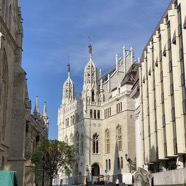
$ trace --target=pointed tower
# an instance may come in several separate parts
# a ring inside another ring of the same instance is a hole
[[[46,106],[46,102],[44,102],[43,114],[42,117],[45,124],[46,125],[48,126],[49,122],[49,120],[47,114]]]
[[[36,96],[36,100],[35,104],[34,113],[35,116],[39,116],[40,114],[38,102],[38,96]]]
[[[62,104],[68,104],[75,100],[75,87],[73,82],[70,77],[70,64],[68,64],[68,77],[63,86],[63,93]]]
[[[83,90],[86,94],[88,102],[93,103],[97,102],[97,98],[98,82],[98,72],[96,66],[92,60],[92,47],[93,46],[89,45],[89,54],[90,58],[89,61],[85,67],[84,72],[84,81]]]

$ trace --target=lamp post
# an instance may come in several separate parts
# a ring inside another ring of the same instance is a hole
[[[128,156],[128,154],[125,154],[126,161],[127,161],[129,165],[129,170],[131,174],[131,167],[132,161]]]

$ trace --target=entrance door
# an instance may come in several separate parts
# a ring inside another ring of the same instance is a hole
[[[98,176],[100,173],[100,169],[98,164],[96,163],[92,165],[92,176]]]

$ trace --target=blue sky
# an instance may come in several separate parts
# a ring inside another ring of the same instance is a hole
[[[36,95],[39,97],[39,106],[41,114],[43,110],[43,105],[46,100],[47,112],[50,120],[49,135],[49,139],[57,139],[57,125],[58,107],[60,106],[62,97],[62,86],[67,77],[67,64],[70,63],[71,67],[71,78],[75,84],[77,98],[81,92],[83,84],[83,75],[84,67],[89,59],[88,49],[89,39],[93,47],[93,60],[99,69],[101,68],[103,72],[111,68],[115,63],[115,54],[122,56],[122,47],[125,46],[127,48],[133,47],[136,59],[141,56],[142,51],[152,34],[159,21],[169,5],[170,0],[20,0],[20,4],[22,11],[23,24],[24,32],[22,64],[27,74],[29,96],[32,102],[32,109],[34,108]]]

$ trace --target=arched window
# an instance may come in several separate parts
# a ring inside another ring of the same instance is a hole
[[[7,120],[7,110],[8,94],[8,85],[9,81],[8,74],[8,67],[7,58],[5,50],[4,49],[3,55],[2,68],[0,68],[0,74],[2,81],[1,90],[0,94],[2,94],[1,97],[0,103],[2,110],[3,113],[2,118],[2,140],[5,141],[6,135],[5,137],[6,132]]]
[[[108,170],[108,161],[107,158],[105,164],[106,162],[106,170]]]
[[[79,132],[77,132],[76,135],[76,152],[79,153]]]
[[[100,119],[100,110],[98,110],[97,113],[97,118]]]
[[[95,95],[93,90],[92,92],[92,102],[96,101],[95,100]]]
[[[109,170],[111,170],[111,160],[109,158]]]
[[[121,157],[121,168],[123,168],[123,157]]]
[[[81,135],[81,151],[80,151],[82,155],[84,152],[84,137],[82,133]]]
[[[99,137],[97,133],[93,135],[93,153],[96,153],[96,155],[99,151],[99,146],[98,148],[99,142]]]
[[[94,119],[96,119],[96,110],[94,110]]]
[[[92,118],[92,109],[90,109],[90,118]]]
[[[118,150],[121,151],[122,149],[122,134],[121,125],[118,125],[116,129],[117,130],[117,134],[116,139],[117,137],[117,142]]]
[[[117,159],[118,169],[120,169],[120,158],[118,157]]]
[[[109,153],[110,151],[110,134],[108,128],[105,132],[105,144],[106,148],[104,149],[106,149],[106,153]]]

